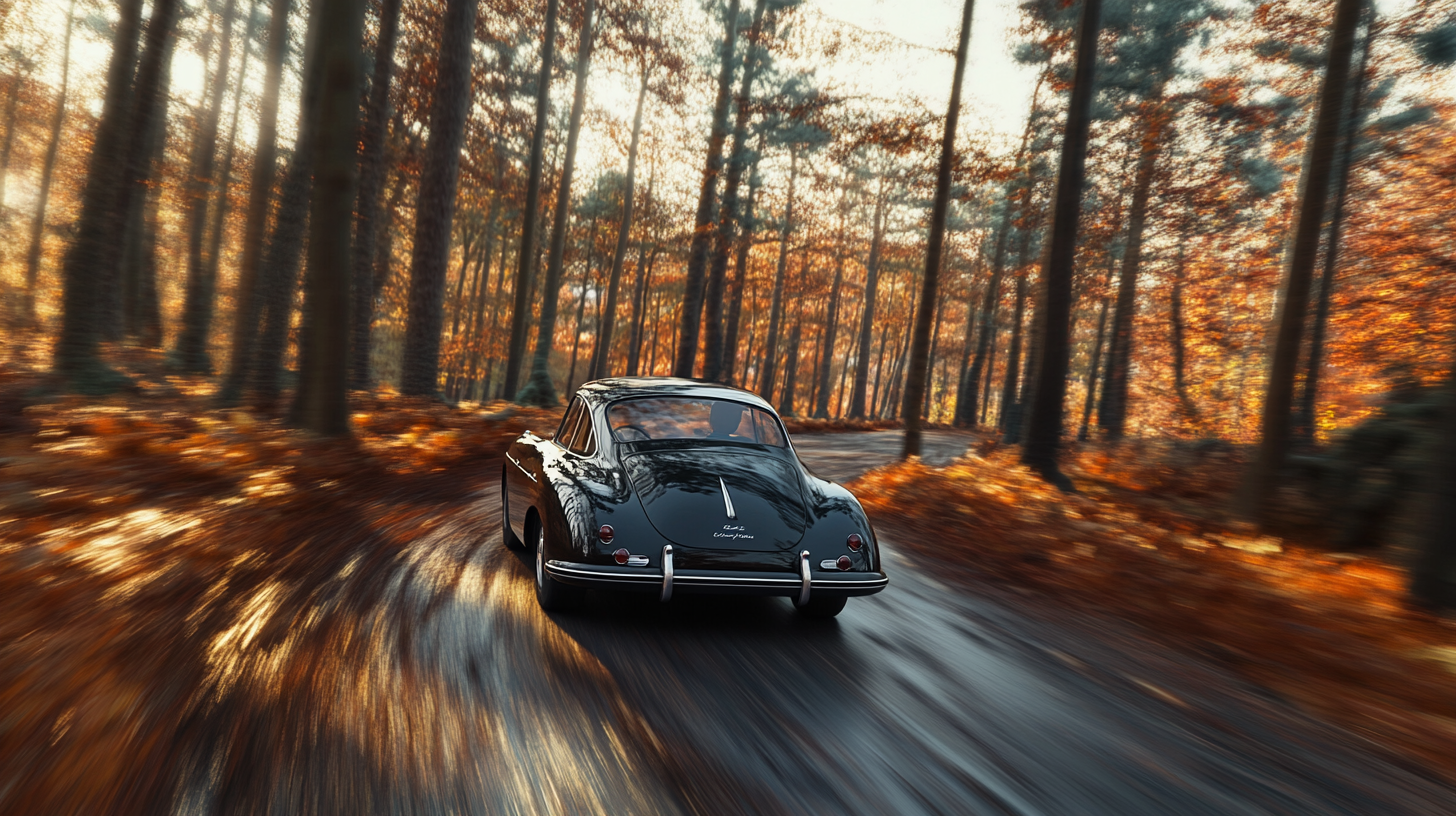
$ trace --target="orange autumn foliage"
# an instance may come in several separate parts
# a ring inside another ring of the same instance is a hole
[[[527,411],[493,416],[420,400],[357,395],[352,440],[314,439],[254,412],[210,409],[206,382],[170,378],[160,394],[23,406],[25,387],[36,382],[11,370],[0,376],[0,544],[0,767],[23,784],[7,792],[16,813],[158,813],[171,808],[177,774],[207,736],[197,723],[221,697],[208,656],[262,586],[277,585],[279,613],[257,637],[262,644],[282,641],[309,610],[323,603],[365,608],[372,598],[330,597],[329,581],[348,569],[377,569],[476,497],[507,443],[528,426],[553,426],[558,412]],[[307,677],[281,677],[279,683],[307,685]]]
[[[1456,780],[1456,661],[1456,622],[1439,619],[1406,605],[1404,573],[1372,558],[1337,554],[1238,529],[1196,509],[1224,505],[1241,469],[1232,458],[1214,457],[1191,468],[1175,468],[1156,458],[1115,457],[1097,449],[1077,452],[1065,467],[1083,493],[1063,495],[1018,463],[1014,451],[985,446],[985,455],[971,454],[942,469],[911,461],[871,472],[852,485],[875,521],[896,526],[896,542],[919,557],[950,565],[968,590],[995,584],[1043,594],[1057,603],[1135,622],[1161,641],[1212,658],[1319,715],[1342,724],[1406,756],[1416,757],[1451,780]]]

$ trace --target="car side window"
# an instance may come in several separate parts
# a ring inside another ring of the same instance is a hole
[[[560,445],[567,448],[583,409],[583,401],[578,397],[571,404],[564,416],[560,426],[553,439]]]
[[[757,427],[757,438],[759,442],[778,447],[786,447],[786,441],[782,431],[777,421],[764,411],[754,409],[752,413],[756,421]]]
[[[596,450],[595,436],[590,411],[588,408],[582,411],[581,420],[572,437],[567,447],[574,453],[585,456],[593,455]]]

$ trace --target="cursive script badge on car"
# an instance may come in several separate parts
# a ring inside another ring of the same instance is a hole
[[[848,598],[876,593],[887,586],[873,530],[858,500],[843,486],[817,477],[803,466],[772,407],[750,391],[685,378],[609,378],[584,384],[574,396],[557,431],[548,438],[528,430],[510,446],[503,464],[501,499],[505,545],[532,552],[537,600],[548,612],[575,608],[588,590],[653,592],[664,601],[684,592],[787,596],[805,616],[832,617],[843,609]]]

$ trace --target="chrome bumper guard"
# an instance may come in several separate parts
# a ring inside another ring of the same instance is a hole
[[[593,565],[553,560],[545,563],[545,569],[553,578],[564,583],[610,590],[658,592],[663,602],[680,593],[712,593],[789,596],[801,604],[806,603],[810,594],[832,596],[863,596],[877,593],[887,587],[888,579],[882,572],[832,572],[811,570],[807,555],[800,553],[800,573],[703,570],[686,570],[673,568],[670,544],[664,550],[663,569]]]
[[[808,604],[810,597],[812,585],[812,579],[809,561],[809,551],[805,550],[800,552],[799,567],[801,586],[797,600],[797,605],[802,607]]]

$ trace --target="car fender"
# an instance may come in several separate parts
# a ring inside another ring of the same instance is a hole
[[[850,556],[853,570],[859,571],[877,571],[881,567],[875,533],[863,508],[851,491],[839,484],[814,476],[806,471],[804,489],[812,524],[804,537],[804,549],[809,550],[812,563],[816,565],[823,559],[837,559],[841,554]],[[846,543],[849,535],[858,533],[865,542],[859,552],[851,551]]]

